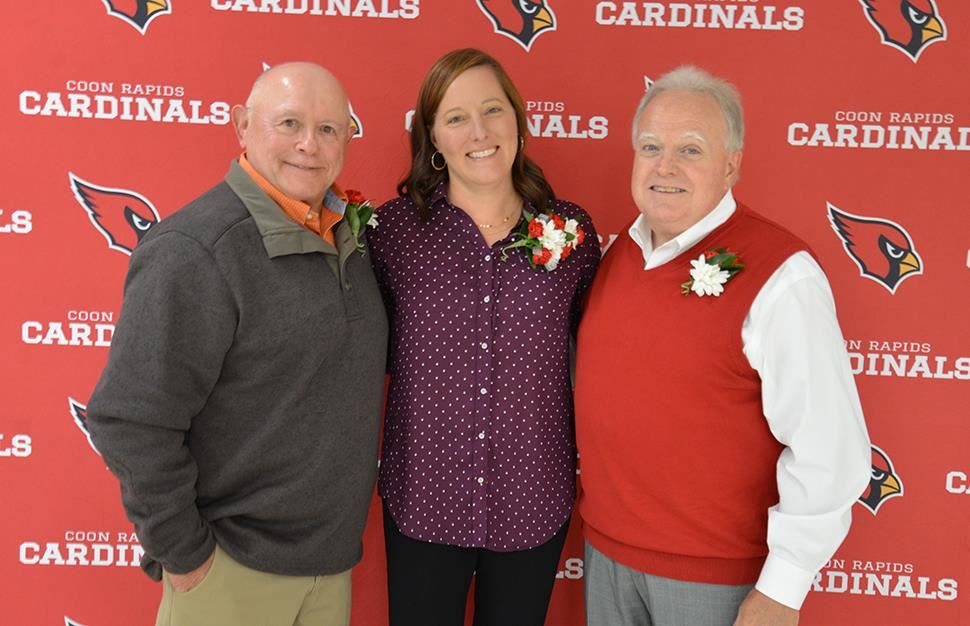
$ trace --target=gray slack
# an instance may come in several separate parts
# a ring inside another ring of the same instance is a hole
[[[595,549],[587,542],[585,546],[585,558],[584,571],[587,626],[731,626],[735,620],[740,605],[754,585],[736,586],[686,582],[647,574],[618,563]]]

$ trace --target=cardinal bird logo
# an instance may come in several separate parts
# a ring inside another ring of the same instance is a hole
[[[518,43],[528,52],[537,37],[544,32],[556,30],[556,19],[552,9],[548,5],[547,0],[476,0],[480,10],[487,15],[494,25],[494,32],[509,37]]]
[[[144,36],[149,25],[155,18],[172,12],[170,0],[102,0],[107,10],[108,14],[121,19],[138,30]]]
[[[875,515],[880,507],[890,498],[904,495],[904,491],[902,481],[896,474],[889,456],[877,446],[871,445],[871,475],[869,485],[857,501]]]
[[[87,407],[70,397],[68,397],[68,405],[70,413],[76,425],[85,436],[91,448],[100,455],[91,438],[87,425]]]
[[[929,44],[946,40],[946,27],[938,12],[935,0],[860,0],[869,21],[880,34],[882,43],[896,48],[903,52],[915,63]]]
[[[351,103],[347,103],[349,104],[351,123],[354,133],[353,131],[352,137],[357,138],[363,137],[364,133],[364,129],[362,124],[359,118],[355,112]]]
[[[97,186],[69,173],[70,185],[79,204],[85,209],[92,224],[104,235],[110,248],[130,255],[137,244],[148,230],[160,220],[159,214],[151,203],[141,195],[129,190]]]
[[[898,224],[889,220],[855,215],[840,210],[831,203],[827,203],[830,220],[833,228],[842,241],[844,249],[859,267],[861,275],[877,282],[894,294],[902,281],[907,278],[922,274],[922,262],[915,249],[909,234]]]

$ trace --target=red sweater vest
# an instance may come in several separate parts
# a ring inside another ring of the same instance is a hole
[[[580,510],[587,540],[602,553],[632,568],[663,577],[698,582],[739,585],[755,583],[766,556],[767,509],[779,502],[774,469],[782,447],[771,434],[762,412],[759,377],[742,352],[741,327],[757,293],[786,258],[809,247],[786,230],[741,205],[728,221],[674,260],[645,272],[641,250],[624,231],[603,259],[590,292],[578,337],[575,401],[577,437],[582,464]],[[745,268],[731,279],[720,296],[681,295],[681,284],[689,279],[690,262],[708,249],[723,246],[738,254]]]

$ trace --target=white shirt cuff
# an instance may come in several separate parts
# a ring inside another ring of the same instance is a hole
[[[795,610],[799,610],[812,585],[816,572],[809,572],[779,557],[769,554],[761,571],[759,579],[755,586],[757,590],[770,598]]]

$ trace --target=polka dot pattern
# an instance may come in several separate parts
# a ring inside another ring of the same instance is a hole
[[[368,230],[369,244],[391,322],[390,379],[378,489],[400,530],[409,537],[436,543],[508,551],[532,548],[550,539],[571,514],[575,492],[575,453],[572,394],[569,377],[569,340],[578,323],[579,301],[592,281],[600,257],[596,234],[587,213],[572,203],[556,201],[555,212],[578,220],[588,236],[582,245],[553,272],[531,268],[522,249],[512,250],[503,262],[501,249],[516,239],[517,225],[510,236],[489,247],[468,215],[448,201],[443,184],[432,194],[428,222],[419,222],[415,205],[405,197],[388,202],[378,210],[379,228]]]

